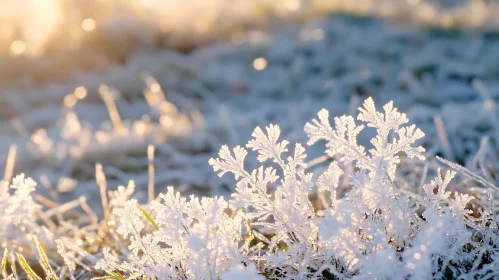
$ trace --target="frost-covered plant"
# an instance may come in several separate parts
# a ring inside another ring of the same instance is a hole
[[[153,211],[150,217],[133,199],[126,202],[123,207],[114,209],[118,224],[117,232],[130,241],[128,248],[131,252],[127,261],[121,261],[108,247],[104,251],[104,258],[97,263],[97,268],[107,271],[111,274],[115,271],[127,272],[133,278],[184,279],[215,279],[222,273],[241,263],[244,259],[241,249],[238,245],[241,238],[241,231],[242,221],[240,215],[230,216],[224,211],[227,207],[227,202],[222,198],[205,198],[200,199],[193,197],[188,201],[170,187],[167,193],[159,196],[164,203],[153,201],[149,208]],[[145,231],[144,216],[152,223],[154,230]]]
[[[254,139],[249,142],[247,147],[259,152],[258,161],[263,162],[271,160],[282,169],[283,174],[279,176],[273,167],[261,167],[251,172],[244,171],[244,162],[247,152],[243,147],[234,147],[234,157],[227,146],[223,146],[220,151],[220,159],[209,161],[216,171],[220,170],[220,177],[227,172],[233,173],[238,181],[236,191],[232,196],[230,203],[233,208],[243,210],[245,219],[254,227],[259,228],[250,232],[250,237],[256,237],[260,242],[251,248],[253,259],[261,262],[265,271],[276,277],[280,276],[302,278],[308,275],[310,268],[317,268],[321,265],[315,261],[318,257],[317,244],[318,228],[313,221],[315,215],[314,208],[308,197],[314,185],[312,181],[312,173],[305,173],[305,150],[299,143],[295,147],[294,153],[284,160],[283,153],[287,152],[287,141],[277,142],[281,131],[277,125],[271,125],[266,128],[267,136],[260,128],[256,128],[253,134]],[[271,196],[268,191],[271,184],[275,183],[278,179],[282,179]],[[261,255],[261,249],[265,249]],[[285,251],[280,249],[285,247]]]
[[[27,238],[31,235],[41,235],[45,237],[46,231],[36,222],[40,217],[39,213],[42,207],[34,201],[31,195],[36,186],[36,182],[30,178],[26,178],[24,174],[20,174],[13,179],[11,184],[4,180],[0,182],[0,211],[1,215],[0,230],[0,248],[9,248],[14,242],[21,246],[26,246]]]
[[[306,162],[305,147],[296,143],[293,153],[288,153],[288,141],[279,141],[280,127],[269,124],[265,132],[257,126],[247,147],[258,153],[258,162],[270,162],[270,166],[261,166],[249,172],[243,167],[248,151],[238,145],[231,152],[227,146],[220,148],[219,157],[209,162],[221,176],[228,172],[233,173],[237,182],[236,191],[228,202],[221,198],[184,199],[171,188],[160,196],[164,203],[153,201],[146,209],[151,210],[151,216],[133,200],[117,203],[114,212],[118,227],[116,231],[129,241],[128,252],[120,256],[106,247],[103,258],[96,267],[114,275],[123,271],[131,278],[223,279],[235,275],[259,279],[254,270],[271,279],[349,278],[364,279],[414,279],[451,277],[493,277],[498,271],[494,268],[498,251],[497,221],[493,207],[476,215],[469,208],[472,197],[465,194],[452,193],[446,190],[455,173],[438,170],[436,179],[423,186],[423,196],[403,191],[395,185],[396,170],[402,155],[412,158],[424,159],[422,147],[413,144],[425,135],[413,125],[407,126],[408,120],[405,114],[398,112],[391,102],[385,105],[383,113],[376,110],[373,100],[368,98],[357,119],[376,129],[376,136],[370,141],[374,148],[367,150],[357,143],[357,135],[364,129],[364,125],[357,125],[353,117],[343,116],[334,119],[334,127],[329,123],[327,110],[320,111],[318,119],[306,124],[305,131],[310,137],[309,146],[320,140],[326,140],[326,154],[335,160],[320,175],[307,171],[314,165]],[[336,196],[339,182],[344,173],[342,166],[354,164],[356,172],[350,178],[350,190],[342,197]],[[315,193],[330,193],[330,198],[316,201],[310,198]],[[319,211],[313,204],[318,203],[328,209]],[[123,201],[130,193],[122,188]],[[153,226],[146,229],[146,219]]]
[[[487,221],[478,223],[473,220],[468,205],[473,198],[465,194],[452,193],[445,190],[456,173],[448,171],[443,177],[441,170],[437,171],[437,178],[422,187],[426,195],[421,197],[403,192],[393,184],[400,151],[409,156],[424,159],[422,147],[412,147],[413,143],[424,135],[415,125],[403,127],[408,121],[405,114],[398,113],[391,102],[384,106],[384,113],[377,112],[372,99],[367,99],[364,104],[364,108],[360,108],[359,120],[366,122],[368,126],[376,128],[377,136],[370,141],[374,147],[366,155],[363,148],[357,145],[355,137],[363,127],[356,127],[352,117],[335,118],[335,129],[330,127],[325,110],[319,113],[319,120],[305,126],[305,130],[310,137],[309,145],[321,139],[327,140],[328,156],[338,157],[340,161],[354,161],[359,172],[352,176],[352,189],[339,202],[326,212],[325,217],[318,222],[321,232],[320,237],[328,253],[339,258],[358,278],[392,278],[395,269],[397,277],[417,279],[436,277],[441,278],[444,274],[458,277],[463,271],[458,269],[446,271],[450,263],[458,263],[464,269],[477,255],[468,253],[471,240],[472,229],[479,232],[487,228],[489,244],[498,244],[497,232],[491,234],[491,229],[497,228],[497,219],[486,213],[482,213]],[[351,237],[345,242],[346,235]]]
[[[418,279],[443,276],[450,263],[460,262],[465,268],[465,262],[475,258],[465,253],[470,242],[471,231],[467,227],[477,228],[469,217],[467,206],[472,197],[446,191],[447,186],[454,175],[451,171],[442,177],[439,173],[436,179],[423,187],[426,193],[423,197],[401,191],[394,183],[396,168],[402,153],[411,158],[424,159],[422,147],[413,144],[425,135],[413,125],[405,126],[408,121],[406,115],[397,111],[391,102],[383,106],[384,112],[377,112],[373,101],[370,97],[365,101],[357,119],[376,129],[377,134],[371,141],[373,148],[368,151],[357,143],[357,136],[365,127],[356,125],[354,118],[345,116],[335,118],[334,128],[329,122],[327,110],[319,111],[319,119],[307,124],[304,129],[310,138],[309,145],[321,140],[326,140],[326,154],[342,163],[353,163],[357,170],[351,179],[351,190],[341,199],[336,198],[336,189],[343,172],[337,162],[332,162],[324,173],[315,181],[312,173],[306,173],[305,149],[297,143],[294,153],[285,160],[283,155],[287,150],[287,141],[277,141],[280,133],[279,127],[271,125],[267,128],[267,136],[260,128],[254,129],[253,138],[246,146],[258,152],[258,161],[263,162],[270,160],[282,170],[280,175],[271,167],[261,167],[251,172],[244,171],[244,159],[248,152],[239,146],[234,148],[232,156],[228,147],[223,146],[220,151],[220,159],[209,161],[216,171],[220,171],[219,176],[231,171],[239,182],[230,202],[231,207],[243,210],[245,219],[253,227],[250,235],[258,238],[258,243],[250,249],[250,258],[258,262],[264,273],[272,278],[287,278],[300,279],[330,275],[341,278],[382,279],[397,277]],[[319,219],[309,199],[312,190],[327,191],[332,195],[328,210]],[[481,224],[496,224],[495,218],[489,218],[488,222]],[[497,244],[497,236],[489,238],[492,244]],[[451,270],[452,275],[458,275],[463,271]]]
[[[334,119],[334,125],[330,125],[327,110],[319,111],[318,119],[306,124],[305,131],[310,138],[309,145],[325,139],[330,164],[324,168],[317,168],[315,160],[306,162],[305,148],[297,143],[291,153],[288,149],[288,141],[279,140],[280,128],[275,125],[255,129],[247,147],[258,153],[258,161],[269,164],[247,172],[244,165],[248,151],[238,145],[232,151],[226,146],[221,147],[218,159],[210,159],[209,163],[220,176],[232,172],[237,180],[236,190],[228,202],[222,198],[184,198],[171,187],[148,205],[142,206],[131,196],[135,188],[133,181],[109,193],[110,201],[108,205],[102,169],[96,168],[104,197],[105,223],[91,228],[99,232],[84,239],[102,241],[102,257],[96,262],[88,258],[100,272],[104,271],[118,279],[242,279],[440,279],[444,278],[491,279],[499,276],[498,222],[492,192],[497,188],[476,175],[480,183],[487,185],[488,200],[481,205],[490,204],[486,209],[476,209],[471,196],[447,191],[455,172],[437,170],[436,178],[414,193],[399,188],[397,167],[403,157],[424,159],[422,147],[414,144],[425,135],[413,125],[409,125],[406,115],[397,111],[391,102],[385,105],[382,112],[377,111],[371,97],[365,101],[357,119],[376,131],[369,150],[356,142],[365,125],[357,125],[353,117],[343,116]],[[11,185],[1,184],[0,206],[11,227],[18,227],[23,231],[39,227],[34,220],[25,218],[36,214],[40,207],[29,197],[36,184],[20,174]],[[66,265],[53,271],[44,253],[40,259],[47,276],[63,274],[68,269],[70,277],[76,277],[78,269],[92,270],[76,256],[86,258],[89,254],[65,237],[57,241],[57,249]],[[349,190],[338,192],[341,178],[349,175]],[[36,273],[23,263],[27,260],[18,256],[27,273]],[[448,164],[455,170],[469,172],[454,164]],[[2,233],[11,229],[2,224]],[[354,167],[354,173],[346,170],[349,165]],[[42,246],[34,239],[39,251]]]

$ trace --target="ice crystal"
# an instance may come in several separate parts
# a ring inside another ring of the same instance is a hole
[[[304,125],[311,145],[325,139],[327,159],[306,161],[306,150],[300,143],[289,149],[289,141],[280,140],[281,129],[276,125],[255,129],[246,147],[256,152],[260,167],[247,171],[244,164],[249,151],[239,145],[232,150],[222,145],[218,159],[210,159],[209,163],[220,176],[231,172],[237,181],[235,191],[228,201],[220,197],[209,198],[185,197],[170,187],[147,205],[140,205],[136,199],[130,199],[135,188],[132,180],[128,186],[109,192],[112,215],[107,215],[105,229],[115,242],[102,249],[94,268],[116,278],[141,279],[363,279],[435,279],[450,278],[473,279],[493,279],[499,275],[498,226],[493,193],[497,188],[485,179],[456,164],[443,162],[486,187],[487,198],[478,209],[473,196],[451,191],[450,186],[457,172],[437,169],[435,178],[415,192],[403,189],[396,178],[403,175],[398,168],[407,158],[424,159],[424,148],[415,144],[425,134],[413,125],[408,125],[408,117],[394,108],[391,101],[379,113],[370,97],[364,103],[357,120],[366,123],[359,126],[353,117],[343,116],[334,119],[334,126],[330,124],[327,110],[319,111],[318,119]],[[14,179],[11,187],[4,181],[0,187],[1,206],[7,222],[1,225],[3,232],[18,227],[24,232],[37,233],[38,225],[33,218],[40,208],[29,196],[37,184],[21,175]],[[56,240],[58,250],[72,278],[79,266],[91,271],[76,255],[87,256],[84,250],[62,240]],[[366,128],[374,128],[377,134],[371,139],[372,148],[368,149],[357,142],[357,137]],[[52,273],[47,261],[42,268]],[[99,168],[98,176],[103,177],[103,171]]]
[[[26,178],[24,174],[20,174],[13,179],[11,184],[5,181],[0,181],[0,213],[2,213],[2,221],[0,224],[0,246],[8,248],[14,239],[21,244],[26,244],[28,236],[32,234],[41,235],[41,239],[45,234],[43,229],[37,222],[40,216],[41,205],[37,204],[32,198],[31,193],[35,190],[36,182],[30,178]]]
[[[104,258],[98,262],[97,268],[109,271],[119,270],[127,272],[137,278],[146,277],[164,279],[176,278],[185,279],[214,279],[237,264],[241,264],[244,259],[242,252],[238,245],[241,238],[242,221],[239,215],[231,217],[226,213],[227,203],[223,198],[204,198],[200,199],[193,197],[188,200],[182,197],[170,187],[166,193],[160,195],[162,202],[153,201],[150,207],[152,213],[151,217],[157,224],[158,230],[146,230],[146,225],[136,200],[129,200],[121,207],[114,210],[118,223],[117,232],[130,241],[128,248],[131,253],[129,260],[121,262],[108,247],[104,252]]]

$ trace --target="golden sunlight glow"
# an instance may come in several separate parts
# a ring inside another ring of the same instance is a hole
[[[46,45],[51,42],[52,38],[61,28],[61,21],[63,17],[63,3],[59,0],[45,0],[41,1],[25,0],[18,0],[16,1],[10,1],[2,2],[2,7],[0,13],[0,17],[9,21],[2,21],[2,24],[6,24],[8,28],[19,31],[19,39],[24,43],[24,47],[18,47],[17,50],[23,50],[22,55],[36,56],[42,54]],[[22,44],[16,43],[17,47]],[[16,55],[13,49],[12,54]]]
[[[144,6],[149,7],[153,7],[153,4],[154,6],[156,0],[142,0],[142,1],[144,5]]]
[[[255,23],[255,27],[265,27],[269,18],[275,16],[284,18],[302,20],[335,11],[397,19],[401,16],[400,10],[410,12],[409,21],[426,24],[434,24],[450,28],[458,22],[463,25],[476,27],[489,23],[493,26],[499,26],[499,22],[483,0],[470,1],[469,5],[459,9],[454,8],[441,12],[432,1],[412,0],[403,0],[401,5],[395,0],[279,0],[275,1],[263,0],[222,0],[218,1],[196,0],[109,0],[105,1],[97,0],[80,1],[64,0],[3,0],[0,12],[0,55],[37,57],[47,55],[47,50],[58,61],[57,51],[66,52],[78,51],[80,46],[88,39],[88,35],[110,27],[124,28],[137,33],[147,27],[147,36],[137,36],[138,40],[131,44],[153,44],[167,33],[171,46],[188,49],[228,34],[236,44],[248,40],[251,44],[266,40],[266,36],[260,34],[259,39],[256,32],[245,32],[245,26]],[[324,32],[318,29],[309,31],[304,41],[315,40],[322,40]],[[91,47],[100,48],[106,41],[98,38]],[[117,40],[126,39],[130,32],[119,32]],[[120,21],[129,19],[130,26],[120,26]],[[63,65],[55,60],[53,65]],[[74,64],[78,63],[79,59],[75,59]],[[449,14],[442,17],[442,13]]]
[[[286,0],[285,3],[286,8],[291,11],[297,11],[300,7],[301,5],[300,0]]]
[[[256,58],[253,62],[253,66],[256,70],[260,71],[266,68],[267,64],[267,60],[265,58],[259,57],[261,58]]]
[[[26,46],[24,42],[22,41],[17,40],[12,43],[10,47],[12,53],[17,56],[23,54],[26,50]]]
[[[83,19],[81,26],[83,30],[88,32],[94,30],[96,28],[96,24],[95,20],[91,19],[92,18],[88,18],[84,20]]]

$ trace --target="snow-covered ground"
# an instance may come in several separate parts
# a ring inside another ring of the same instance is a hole
[[[60,198],[63,202],[85,194],[92,201],[98,201],[99,192],[95,181],[95,163],[102,163],[112,189],[135,178],[139,198],[145,199],[148,179],[146,148],[151,142],[156,148],[154,163],[156,172],[155,181],[157,191],[164,191],[168,184],[188,193],[228,195],[233,189],[233,181],[217,178],[207,163],[209,158],[214,157],[222,144],[233,146],[247,142],[254,127],[274,123],[280,125],[285,139],[304,143],[303,125],[322,108],[327,108],[333,116],[352,113],[368,95],[381,105],[392,99],[426,134],[424,145],[428,156],[439,155],[465,165],[474,170],[481,167],[491,181],[495,181],[492,170],[498,170],[499,110],[496,103],[499,99],[499,37],[493,20],[482,14],[482,29],[452,28],[439,27],[421,16],[402,22],[393,19],[382,4],[375,9],[357,10],[361,14],[375,14],[392,20],[342,15],[328,15],[319,21],[308,19],[299,24],[296,18],[283,20],[268,31],[243,30],[228,37],[213,34],[188,53],[170,48],[160,48],[138,40],[133,48],[127,49],[126,56],[122,61],[109,61],[103,66],[77,71],[68,66],[61,77],[46,61],[64,59],[70,63],[79,59],[77,52],[55,59],[54,52],[37,57],[5,58],[3,73],[16,70],[21,78],[2,81],[1,112],[0,158],[6,158],[11,144],[18,146],[13,174],[21,172],[61,191]],[[430,9],[426,2],[411,1],[399,5],[401,13],[412,7],[417,11]],[[453,15],[456,19],[463,8],[451,6],[446,9],[433,9],[434,15]],[[356,9],[347,5],[323,7],[321,11]],[[482,9],[481,1],[469,1],[467,8]],[[368,141],[370,135],[364,135],[360,141]],[[41,72],[43,77],[38,82],[36,74]],[[117,34],[118,42],[127,36]],[[148,25],[130,24],[136,28]]]

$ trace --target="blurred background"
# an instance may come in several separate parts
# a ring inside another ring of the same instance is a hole
[[[370,95],[379,106],[390,100],[427,134],[423,143],[430,159],[437,155],[459,163],[497,183],[496,173],[499,169],[499,16],[499,1],[489,0],[220,0],[0,0],[0,168],[5,171],[5,180],[22,171],[39,182],[38,192],[47,193],[56,201],[67,201],[83,195],[98,204],[99,191],[95,179],[95,163],[102,163],[111,190],[133,178],[137,185],[137,198],[145,200],[147,196],[148,162],[154,160],[156,192],[161,192],[170,184],[186,194],[229,195],[235,186],[230,178],[217,178],[208,163],[209,158],[215,157],[221,145],[243,145],[250,139],[253,128],[271,123],[280,125],[284,138],[293,142],[306,142],[303,126],[322,108],[328,109],[332,115],[357,114],[356,108]],[[421,164],[410,170],[416,176],[428,168]],[[319,156],[323,148],[312,147],[308,158]],[[146,156],[149,143],[155,145],[154,158]],[[248,167],[256,167],[256,158],[249,156]],[[370,134],[360,138],[367,145]],[[406,182],[408,188],[418,188]]]

